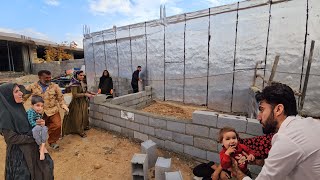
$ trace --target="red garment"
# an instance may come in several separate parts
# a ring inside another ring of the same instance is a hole
[[[255,155],[254,151],[253,151],[246,146],[242,144],[238,144],[236,148],[236,149],[235,153],[232,153],[231,156],[225,154],[225,153],[227,149],[224,146],[220,153],[220,161],[222,168],[228,170],[226,169],[231,168],[232,164],[231,161],[231,157],[232,157],[237,161],[239,169],[244,173],[245,173],[248,171],[247,166],[248,163],[246,155],[245,157],[245,153],[248,155],[252,154],[252,155],[256,156]]]
[[[264,135],[260,136],[257,136],[250,138],[243,139],[239,138],[239,142],[242,144],[246,145],[249,148],[255,152],[255,158],[258,159],[266,159],[268,156],[269,152],[271,148],[271,141],[273,137],[274,134],[273,133],[271,134]]]

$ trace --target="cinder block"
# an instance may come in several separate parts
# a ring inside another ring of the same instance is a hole
[[[94,99],[93,100],[95,104],[103,103],[107,101],[106,99],[106,95],[102,94],[101,94],[94,96]]]
[[[99,112],[94,112],[94,118],[97,119],[102,120],[103,116],[103,114]]]
[[[158,157],[157,162],[156,160],[155,171],[155,180],[165,180],[165,172],[170,172],[171,170],[171,157],[170,159],[166,159],[162,157]]]
[[[126,121],[126,128],[132,129],[136,131],[139,131],[140,129],[139,124],[129,121]]]
[[[109,114],[109,108],[108,108],[104,106],[100,105],[99,108],[98,112],[101,112],[103,114]]]
[[[212,151],[217,151],[217,142],[213,140],[203,138],[195,137],[194,140],[194,146],[201,149]]]
[[[218,141],[219,139],[219,133],[220,129],[212,128],[210,128],[209,138],[213,140]]]
[[[152,136],[149,136],[149,139],[153,141],[157,144],[158,147],[160,147],[164,148],[165,146],[165,141]]]
[[[121,116],[120,111],[121,110],[115,109],[109,109],[109,114],[112,116],[117,117],[121,117],[120,114]]]
[[[176,171],[174,172],[165,172],[165,180],[183,180],[183,179],[182,175],[180,171]]]
[[[178,143],[167,140],[165,140],[165,148],[173,151],[183,153],[183,151],[184,149],[182,144],[178,144]]]
[[[89,117],[94,117],[94,112],[95,111],[91,110],[89,112]]]
[[[226,126],[233,127],[238,132],[246,132],[247,121],[245,117],[241,116],[236,116],[223,114],[219,114],[218,119],[217,127],[220,128],[222,128]]]
[[[263,135],[262,126],[258,120],[256,119],[247,118],[248,123],[247,125],[247,129],[246,133],[259,136],[262,135]]]
[[[121,132],[124,136],[129,137],[134,137],[134,131],[130,129],[126,128],[122,128]]]
[[[191,124],[186,124],[186,134],[194,135],[204,137],[208,137],[209,135],[209,128],[204,126],[197,125]]]
[[[140,179],[147,180],[148,178],[148,158],[147,154],[139,154],[135,153],[131,161],[132,171],[133,180],[142,180]]]
[[[186,125],[185,123],[175,122],[171,121],[167,121],[167,130],[173,131],[181,133],[185,133]]]
[[[113,131],[121,133],[121,127],[116,125],[110,124],[109,126],[111,131]]]
[[[157,156],[156,152],[157,148],[156,143],[151,140],[148,140],[142,143],[141,144],[141,153],[149,155],[148,156],[148,168],[150,168],[154,167],[157,159]]]
[[[186,145],[184,145],[184,153],[188,154],[192,156],[197,157],[202,159],[206,159],[207,153],[206,155],[206,151],[202,150],[192,146]]]
[[[179,143],[189,145],[193,145],[193,136],[182,134],[173,132],[173,140]]]
[[[244,139],[242,138],[251,138],[255,136],[244,133],[238,133],[240,137],[240,138]]]
[[[98,111],[99,107],[99,105],[94,104],[90,104],[90,110],[94,111]]]
[[[166,129],[166,125],[167,121],[165,120],[158,119],[149,117],[149,125],[154,127],[159,128]]]
[[[122,127],[126,127],[126,120],[119,118],[113,117],[109,120],[112,121],[110,123],[121,126]]]
[[[150,86],[145,86],[145,91],[151,91],[152,89],[152,87]]]
[[[155,134],[155,129],[152,127],[144,125],[140,125],[140,132],[150,135],[154,136]]]
[[[218,114],[214,112],[204,111],[194,111],[192,115],[192,121],[194,124],[198,124],[208,126],[216,127],[217,125]]]
[[[132,101],[132,105],[135,105],[140,103],[140,99],[136,99]]]
[[[148,140],[148,135],[135,131],[134,132],[134,138],[136,139],[140,139],[138,140],[144,141]]]
[[[155,133],[156,137],[167,140],[172,140],[172,133],[171,131],[167,131],[162,129],[155,129]]]
[[[218,152],[215,152],[207,151],[207,159],[208,161],[212,161],[216,163],[220,163],[220,156]]]

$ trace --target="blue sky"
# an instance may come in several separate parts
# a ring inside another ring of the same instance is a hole
[[[239,0],[6,0],[1,2],[0,11],[0,32],[9,32],[21,34],[31,37],[53,41],[57,43],[61,43],[65,41],[69,42],[73,41],[77,42],[80,47],[82,47],[82,35],[83,25],[89,25],[92,32],[110,28],[114,25],[120,26],[159,18],[159,8],[161,4],[166,4],[166,15],[169,16],[204,9],[211,7],[233,3]]]

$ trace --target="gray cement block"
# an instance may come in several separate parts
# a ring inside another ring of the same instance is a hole
[[[262,126],[258,120],[256,119],[247,118],[248,123],[247,125],[247,129],[246,133],[259,136],[262,135],[263,135]]]
[[[198,124],[208,126],[216,127],[217,125],[218,114],[214,112],[204,111],[194,111],[192,115],[192,121],[194,124]]]
[[[165,172],[170,172],[171,170],[171,157],[170,159],[166,159],[162,157],[158,157],[157,162],[156,160],[155,171],[155,180],[165,180]]]
[[[107,101],[106,99],[106,95],[102,94],[100,94],[96,96],[95,95],[93,100],[95,104],[103,103]]]
[[[176,171],[174,172],[165,172],[165,180],[183,180],[183,179],[182,175],[180,171]]]
[[[103,114],[99,112],[94,112],[94,118],[97,119],[102,120],[103,116]]]
[[[154,127],[152,127],[144,125],[140,125],[140,132],[150,135],[154,136],[155,135],[155,131]]]
[[[166,125],[167,121],[165,120],[158,119],[149,117],[149,125],[154,127],[159,128],[166,129]]]
[[[238,133],[241,139],[242,138],[251,138],[255,136],[249,134],[243,133]]]
[[[136,99],[132,101],[131,100],[132,105],[135,105],[140,103],[140,99]]]
[[[109,108],[105,107],[106,106],[99,105],[98,113],[99,112],[101,112],[103,114],[109,114]]]
[[[98,127],[105,130],[109,130],[110,128],[110,124],[103,121],[97,120],[98,122],[97,127]]]
[[[219,114],[218,119],[217,127],[220,128],[222,128],[226,126],[233,127],[238,132],[246,132],[247,121],[245,117],[241,116],[236,116],[223,114]]]
[[[112,122],[110,122],[116,125],[118,125],[122,127],[126,127],[126,120],[119,118],[114,117],[112,118],[111,119]]]
[[[122,134],[127,137],[134,137],[134,131],[130,129],[126,128],[122,128],[121,131]]]
[[[94,111],[98,111],[99,107],[99,105],[95,104],[90,104],[90,110]]]
[[[142,180],[147,180],[148,178],[148,158],[147,154],[139,154],[135,153],[131,161],[132,171],[131,170],[132,174],[133,180],[144,179]]]
[[[211,139],[217,141],[219,140],[219,133],[220,129],[212,128],[210,128],[209,137]]]
[[[154,167],[157,159],[158,158],[157,155],[156,151],[157,149],[156,143],[151,140],[148,140],[141,143],[141,153],[149,155],[148,156],[148,168],[150,168]]]
[[[201,149],[206,150],[213,151],[217,151],[217,143],[216,141],[204,138],[195,137],[194,140],[194,146]]]
[[[189,154],[189,155],[203,159],[206,159],[207,153],[206,155],[206,151],[200,149],[192,146],[186,145],[184,145],[184,153]]]
[[[94,117],[94,111],[90,110],[89,113],[89,117]]]
[[[169,150],[171,150],[175,152],[178,152],[183,153],[184,148],[183,145],[178,143],[167,140],[165,140],[165,148]]]
[[[139,114],[135,114],[134,117],[134,121],[141,124],[148,125],[149,125],[149,117],[148,116],[144,116]]]
[[[109,126],[111,131],[113,131],[121,133],[121,127],[116,125],[110,124]]]
[[[189,145],[193,145],[193,136],[182,134],[173,132],[173,140],[179,143]]]
[[[185,123],[175,122],[171,121],[167,121],[167,130],[168,130],[181,133],[185,133],[186,125]]]
[[[102,120],[106,122],[111,123],[114,121],[112,119],[115,117],[108,115],[103,115],[103,119]]]
[[[152,89],[152,87],[150,86],[145,86],[145,91],[151,91]]]
[[[152,136],[149,136],[149,139],[153,141],[157,144],[158,147],[160,147],[164,148],[165,146],[165,141]]]
[[[204,137],[208,137],[209,135],[209,128],[204,126],[197,125],[191,124],[186,124],[186,134],[199,136]]]
[[[155,136],[161,139],[168,140],[172,140],[173,133],[171,131],[167,131],[162,129],[155,129]]]
[[[207,151],[207,159],[208,161],[212,161],[216,163],[220,163],[220,156],[218,152],[215,152]]]
[[[116,109],[111,109],[110,107],[109,112],[109,114],[112,116],[117,117],[121,117],[120,110]]]
[[[148,135],[135,131],[134,132],[134,138],[136,139],[140,139],[138,140],[144,141],[148,140]]]
[[[126,121],[126,128],[133,129],[131,130],[139,131],[140,129],[139,124],[129,121]]]

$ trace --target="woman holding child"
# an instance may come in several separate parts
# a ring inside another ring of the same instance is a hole
[[[84,82],[84,72],[82,71],[77,71],[72,79],[70,83],[70,86],[72,94],[72,100],[69,106],[69,113],[64,117],[62,129],[62,136],[75,133],[73,134],[78,134],[82,137],[86,137],[86,133],[84,131],[89,129],[89,124],[88,107],[89,103],[87,99],[93,97],[95,93],[91,93],[87,91],[87,86]]]
[[[22,103],[23,100],[22,97],[23,94],[17,84],[8,83],[6,84],[0,85],[0,133],[4,138],[7,145],[6,152],[5,175],[6,180],[18,179],[25,180],[50,180],[54,179],[53,174],[53,162],[50,156],[46,152],[44,161],[39,159],[39,147],[32,136],[32,129],[28,121],[26,112]]]

